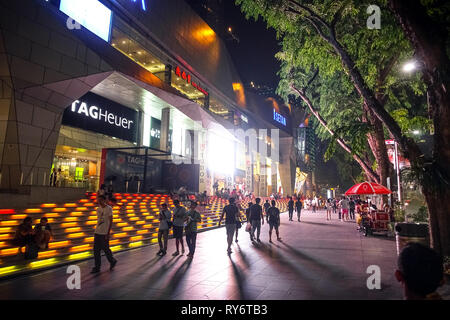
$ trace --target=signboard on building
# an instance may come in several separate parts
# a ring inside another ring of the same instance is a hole
[[[87,29],[109,43],[109,39],[110,41],[112,13],[110,9],[109,9],[98,0],[60,0],[60,5],[59,9],[64,13]]]
[[[132,109],[123,106],[115,102],[90,92],[79,99],[74,101],[71,106],[67,107],[63,115],[62,124],[104,134],[113,137],[133,142],[137,142],[138,112]]]

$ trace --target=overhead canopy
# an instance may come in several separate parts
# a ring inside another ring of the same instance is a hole
[[[347,195],[365,195],[384,194],[389,194],[393,193],[390,190],[383,186],[379,184],[372,182],[365,182],[354,185],[344,194]]]

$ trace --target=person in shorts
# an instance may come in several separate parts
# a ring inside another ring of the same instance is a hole
[[[269,225],[269,243],[273,243],[272,242],[271,238],[273,229],[274,227],[276,232],[278,242],[282,240],[281,239],[279,235],[280,217],[280,212],[278,208],[276,208],[275,204],[276,204],[275,200],[271,200],[271,207],[267,210],[267,214],[266,216],[267,222]]]
[[[227,236],[228,249],[227,250],[228,254],[232,254],[231,246],[235,232],[236,228],[236,222],[240,217],[239,209],[238,208],[235,204],[235,199],[233,198],[229,198],[229,205],[225,206],[222,213],[218,223],[219,227],[225,214],[225,224]]]
[[[40,223],[36,224],[34,228],[35,238],[35,240],[40,249],[48,249],[48,245],[50,241],[52,236],[53,236],[51,227],[48,223],[48,220],[45,216],[40,219]]]
[[[184,254],[185,250],[184,251],[183,236],[183,231],[185,222],[187,219],[187,213],[186,209],[182,206],[180,205],[180,201],[178,200],[174,200],[174,203],[175,207],[173,211],[173,236],[176,240],[176,252],[172,256],[176,256],[180,254],[179,249],[180,244],[182,250],[181,254]]]

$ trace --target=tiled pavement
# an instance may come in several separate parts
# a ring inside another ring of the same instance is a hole
[[[302,222],[289,222],[286,214],[282,215],[281,231],[282,242],[268,243],[268,224],[263,225],[261,237],[262,243],[255,245],[250,242],[248,234],[241,228],[238,243],[233,245],[233,252],[229,257],[226,252],[226,239],[224,227],[198,234],[196,257],[190,262],[185,256],[171,257],[175,245],[174,240],[169,240],[169,254],[162,258],[156,256],[158,246],[150,246],[116,254],[118,261],[115,271],[109,272],[109,265],[104,257],[102,272],[96,275],[90,275],[93,260],[78,263],[81,269],[81,290],[68,290],[66,284],[66,266],[33,275],[0,282],[0,299],[216,299],[401,299],[401,288],[394,278],[396,255],[395,240],[384,237],[365,237],[356,232],[356,224],[352,222],[341,222],[334,216],[332,222],[326,221],[324,212],[313,213],[305,210],[302,214]],[[369,276],[366,272],[369,265],[378,265],[381,270],[381,290],[367,290],[366,281]]]

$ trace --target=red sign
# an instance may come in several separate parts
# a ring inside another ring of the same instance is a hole
[[[192,80],[191,75],[187,73],[178,66],[177,66],[175,70],[176,75],[184,80],[195,88],[201,92],[206,96],[208,95],[208,92],[200,86],[200,84]]]

